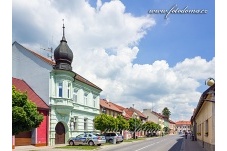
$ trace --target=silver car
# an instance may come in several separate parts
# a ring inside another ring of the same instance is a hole
[[[68,138],[70,139],[67,141],[69,145],[73,146],[74,145],[89,145],[91,146],[96,145],[100,146],[102,144],[106,143],[106,140],[104,136],[96,136],[95,134],[91,133],[83,133],[85,134],[81,134],[75,137]]]
[[[113,140],[116,139],[116,143],[123,142],[123,136],[119,133],[111,132],[107,132],[109,133],[104,133],[104,135],[106,139],[107,142],[113,143]]]

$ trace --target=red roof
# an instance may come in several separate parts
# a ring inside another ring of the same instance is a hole
[[[27,92],[28,99],[36,104],[37,108],[44,109],[49,109],[49,107],[35,92],[25,81],[19,79],[13,78],[12,79],[12,86],[13,84],[16,88],[16,90],[18,90],[22,92]]]
[[[177,125],[191,125],[191,122],[189,121],[178,121],[174,123]]]
[[[124,116],[122,113],[122,116],[126,119],[130,119],[132,115],[131,116],[129,115],[130,113],[127,108],[125,108],[121,106],[114,103],[113,103],[118,109],[125,113]]]
[[[13,42],[18,44],[19,44],[19,45],[36,56],[37,57],[44,61],[45,62],[51,65],[55,65],[55,62],[44,57],[29,49],[23,46],[16,42]],[[80,75],[76,73],[76,75],[75,79],[82,82],[87,84],[98,89],[102,91],[102,89],[97,86]]]
[[[116,104],[112,104],[114,103],[108,101],[104,99],[100,99],[100,106],[101,106],[110,110],[116,111],[122,113],[122,111],[118,109],[115,105]]]
[[[160,113],[158,113],[154,111],[151,112],[153,113],[159,117],[160,118],[167,118],[164,116]]]
[[[176,124],[174,121],[170,120],[168,121],[172,124]]]
[[[145,115],[138,110],[137,110],[134,108],[130,107],[129,110],[133,111],[131,112],[136,112],[137,114],[138,115],[143,118],[147,118]]]

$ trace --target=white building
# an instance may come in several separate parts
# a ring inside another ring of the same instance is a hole
[[[16,42],[13,43],[12,50],[12,58],[13,77],[26,81],[39,96],[48,104],[50,108],[49,127],[49,133],[48,144],[50,145],[67,143],[68,137],[75,136],[86,131],[95,131],[93,121],[94,117],[99,114],[99,107],[100,94],[102,89],[92,83],[73,71],[71,65],[73,58],[73,54],[71,50],[67,44],[64,33],[64,25],[63,27],[63,36],[58,47],[54,50],[54,56],[55,62],[52,61],[28,49]]]

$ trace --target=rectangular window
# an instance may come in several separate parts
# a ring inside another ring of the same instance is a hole
[[[63,97],[63,86],[62,82],[58,84],[58,97]]]
[[[96,102],[94,98],[93,101],[93,106],[96,107]]]
[[[87,131],[87,123],[88,119],[86,117],[84,120],[84,131]]]
[[[208,136],[208,118],[205,122],[205,135]]]
[[[93,131],[97,130],[95,128],[95,123],[93,118]]]
[[[68,83],[67,92],[67,97],[70,98],[72,98],[70,96],[71,92],[70,94],[71,83]]]
[[[78,117],[75,117],[74,120],[74,130],[77,130],[78,122]]]
[[[87,105],[87,95],[85,95],[84,98],[84,105]]]
[[[73,99],[74,103],[77,103],[77,90],[75,88],[73,94]]]

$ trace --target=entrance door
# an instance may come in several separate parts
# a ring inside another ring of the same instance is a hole
[[[58,123],[57,124],[55,128],[55,144],[65,144],[65,130],[64,125],[60,122]]]

